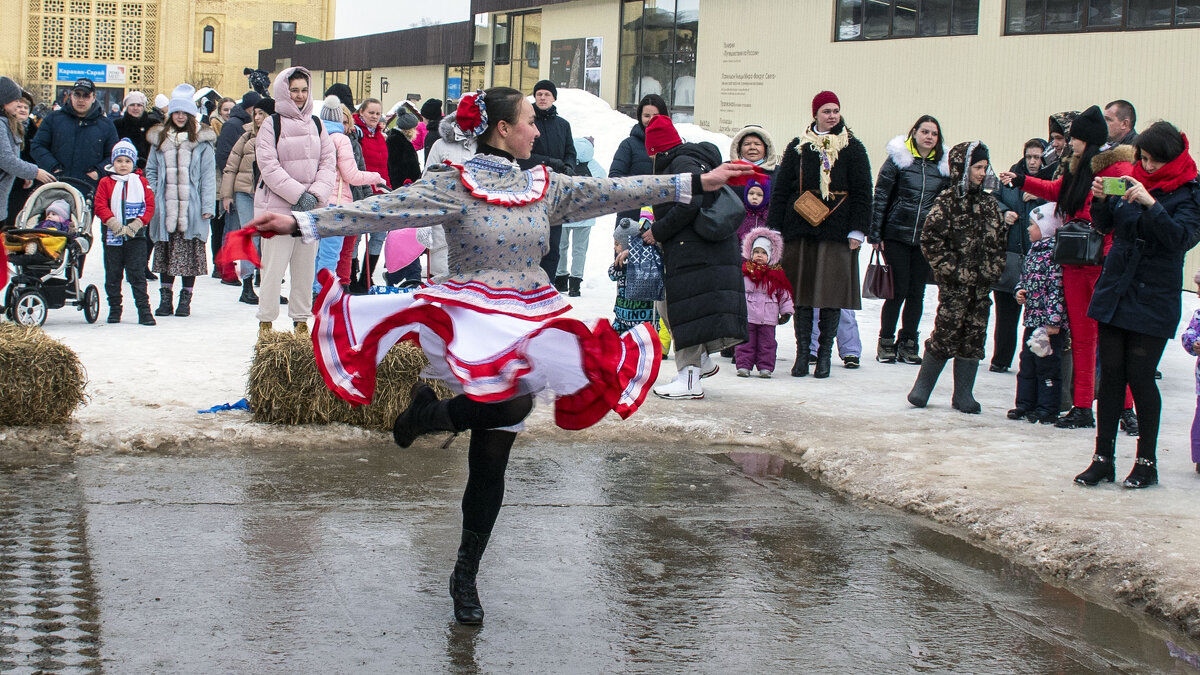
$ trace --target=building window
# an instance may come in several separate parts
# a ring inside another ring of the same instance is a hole
[[[493,62],[492,85],[511,87],[525,93],[530,93],[531,88],[539,79],[541,31],[541,11],[527,13],[496,15],[493,30]]]
[[[672,117],[678,121],[691,121],[695,99],[695,77],[699,0],[626,0],[622,3],[619,69],[618,106],[635,106],[644,95],[653,94],[661,95],[671,108]]]
[[[214,26],[205,26],[203,30],[202,47],[202,51],[205,53],[214,53],[215,31]]]
[[[835,41],[847,41],[944,36],[953,35],[973,35],[978,33],[979,0],[837,0],[836,12]]]
[[[475,90],[483,88],[485,71],[484,64],[480,62],[469,64],[446,66],[446,85],[443,99],[451,99],[458,100],[462,95],[474,92]]]
[[[296,22],[287,22],[275,21],[273,24],[273,32],[277,33],[281,32],[294,33],[296,32]]]
[[[1005,34],[1026,34],[1154,29],[1200,26],[1200,0],[1007,0]]]

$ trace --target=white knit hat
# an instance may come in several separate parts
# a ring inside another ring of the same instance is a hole
[[[169,98],[164,94],[160,93],[156,95],[154,102],[155,108],[160,110],[167,107],[169,104]]]
[[[147,98],[145,94],[139,91],[131,91],[125,98],[123,102],[123,107],[127,107],[132,104],[139,104],[144,106],[147,105]]]
[[[110,161],[114,163],[117,158],[122,156],[127,157],[136,164],[138,157],[137,149],[129,138],[123,138],[115,144],[111,153],[111,157]]]
[[[345,120],[342,101],[336,95],[329,95],[324,98],[322,107],[318,116],[323,120],[343,123]]]
[[[200,113],[193,98],[195,94],[195,87],[185,83],[177,86],[172,92],[168,107],[168,114],[172,114],[176,112],[185,112],[199,119]]]

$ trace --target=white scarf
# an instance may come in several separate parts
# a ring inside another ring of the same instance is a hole
[[[819,174],[821,195],[822,199],[828,201],[830,197],[831,170],[837,160],[839,151],[847,146],[849,142],[849,135],[848,128],[844,126],[840,132],[836,134],[829,132],[816,132],[814,123],[805,130],[802,140],[811,146],[814,151],[818,153],[820,170]],[[797,146],[797,153],[802,148]]]
[[[141,179],[135,172],[125,175],[112,175],[111,177],[116,183],[110,197],[110,210],[119,220],[122,226],[132,219],[141,217],[145,212],[145,193]]]

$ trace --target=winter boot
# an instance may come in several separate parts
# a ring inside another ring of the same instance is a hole
[[[369,292],[370,288],[373,284],[373,274],[379,260],[381,254],[368,254],[367,265],[366,269],[363,274],[365,292]]]
[[[567,293],[569,289],[568,282],[569,277],[566,275],[557,275],[554,279],[554,288],[561,293]]]
[[[1140,436],[1140,429],[1137,416],[1133,408],[1125,408],[1121,414],[1119,420],[1119,427],[1126,432],[1127,436]]]
[[[927,350],[919,371],[918,376],[907,398],[911,405],[921,408],[926,407],[929,398],[948,359],[934,355]]]
[[[351,260],[350,279],[352,284],[360,275],[360,261],[357,257],[357,250],[355,250]]]
[[[952,400],[952,406],[961,412],[972,414],[979,414],[982,406],[973,398],[973,388],[978,369],[979,360],[956,357],[953,364],[954,388]]]
[[[676,378],[666,385],[654,387],[653,391],[655,395],[665,399],[701,399],[705,396],[700,382],[702,374],[699,366],[688,366],[679,372]]]
[[[457,433],[466,429],[457,426],[452,422],[449,410],[449,401],[441,401],[429,386],[419,381],[410,389],[410,404],[396,419],[393,426],[393,437],[396,444],[403,448],[409,447],[419,435],[438,431],[449,431]]]
[[[156,325],[156,321],[150,307],[148,300],[147,301],[137,306],[138,316],[138,322],[140,325],[151,326]]]
[[[897,345],[894,338],[887,338],[881,337],[878,339],[876,360],[882,363],[895,363],[897,360]]]
[[[581,285],[582,279],[578,277],[568,277],[568,297],[581,297]]]
[[[799,307],[796,312],[793,321],[794,331],[796,339],[796,359],[790,373],[794,377],[806,377],[809,373],[810,347],[812,328],[812,320],[814,309],[810,307]]]
[[[180,293],[178,303],[175,310],[175,317],[185,317],[190,316],[190,304],[193,293],[191,289],[183,288]]]
[[[1095,423],[1092,408],[1072,407],[1069,412],[1061,417],[1055,422],[1054,426],[1060,428],[1068,429],[1083,428],[1095,428]]]
[[[476,579],[480,561],[488,542],[490,534],[482,534],[463,529],[456,562],[449,584],[449,590],[454,606],[454,615],[457,623],[467,625],[482,625],[484,614],[477,591]]]
[[[122,304],[119,298],[115,302],[112,300],[109,301],[109,313],[107,319],[107,323],[113,324],[116,323],[120,323],[122,315]]]
[[[897,361],[915,365],[920,365],[923,361],[919,355],[919,346],[918,337],[914,335],[909,336],[901,335],[897,344]]]
[[[240,302],[252,305],[259,305],[259,299],[253,288],[253,279],[248,277],[242,281],[242,293],[239,299]]]
[[[831,373],[831,365],[833,348],[836,337],[840,315],[840,309],[821,308],[819,316],[818,325],[818,345],[816,365],[814,371],[814,378],[828,378]]]
[[[173,301],[173,293],[171,288],[160,288],[160,304],[154,313],[157,316],[170,316],[174,314]]]
[[[1114,458],[1115,454],[1115,440],[1106,441],[1096,438],[1096,450],[1091,462],[1085,471],[1077,475],[1074,479],[1075,484],[1087,486],[1094,486],[1101,482],[1114,482],[1115,476]]]
[[[1137,489],[1148,487],[1158,483],[1158,477],[1155,459],[1138,456],[1135,460],[1135,464],[1130,474],[1122,483],[1123,487]]]

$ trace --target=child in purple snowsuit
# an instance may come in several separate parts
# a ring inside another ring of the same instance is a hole
[[[748,311],[749,339],[735,348],[734,359],[739,377],[748,377],[752,369],[757,367],[760,377],[769,378],[775,368],[777,343],[775,338],[776,326],[786,323],[794,312],[791,287],[779,263],[782,254],[783,242],[780,233],[765,227],[754,227],[742,238],[744,283]]]
[[[756,177],[747,181],[743,195],[743,200],[746,210],[746,214],[736,233],[738,242],[742,242],[749,231],[757,227],[767,227],[766,222],[770,201],[770,182],[768,177]]]
[[[1195,371],[1197,386],[1197,406],[1191,430],[1191,458],[1195,465],[1196,471],[1200,474],[1200,358],[1198,358]],[[1182,335],[1183,346],[1189,354],[1200,356],[1200,310],[1196,310],[1187,328]],[[1196,281],[1200,284],[1200,273],[1198,271]]]

